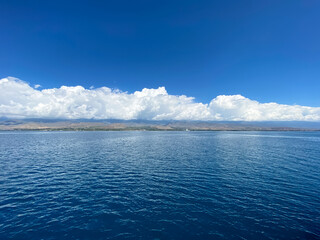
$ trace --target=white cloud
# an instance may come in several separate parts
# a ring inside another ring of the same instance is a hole
[[[107,87],[86,89],[81,86],[70,87],[64,86],[57,88],[39,90],[16,78],[8,77],[0,80],[0,116],[12,118],[58,118],[75,119],[79,118],[96,119],[126,119],[169,120],[219,120],[264,121],[280,120],[293,121],[320,121],[320,108],[295,105],[285,105],[274,103],[261,103],[251,100],[240,95],[220,95],[213,99],[209,104],[197,103],[193,97],[169,95],[164,87],[160,87],[157,89],[149,89],[145,88],[141,91],[137,91],[133,93],[122,92],[118,90],[113,90]]]

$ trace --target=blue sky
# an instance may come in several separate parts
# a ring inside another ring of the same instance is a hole
[[[30,1],[0,0],[0,78],[11,76],[19,78],[32,84],[39,84],[45,88],[80,85],[86,88],[105,86],[131,92],[145,88],[157,88],[164,85],[169,94],[193,96],[198,102],[209,103],[212,98],[222,94],[231,95],[240,94],[248,98],[263,102],[274,102],[291,105],[296,104],[316,107],[320,107],[320,1],[271,1],[211,1],[149,1]]]

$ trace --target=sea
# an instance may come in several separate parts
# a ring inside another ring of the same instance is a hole
[[[73,132],[59,131],[55,132],[31,131],[1,131],[0,136],[0,239],[179,239],[183,240],[192,239],[320,239],[320,132],[203,131],[199,132],[167,131],[87,131]]]

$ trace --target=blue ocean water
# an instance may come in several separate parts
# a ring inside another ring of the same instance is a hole
[[[0,239],[320,239],[320,132],[133,132],[0,132]]]

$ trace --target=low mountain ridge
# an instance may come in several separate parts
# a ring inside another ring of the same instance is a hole
[[[118,120],[114,119],[104,120],[92,120],[80,119],[76,120],[54,119],[0,119],[0,130],[28,130],[51,131],[57,131],[61,130],[66,131],[121,131],[130,130],[153,131],[223,131],[303,131],[320,130],[320,123],[316,122],[242,122],[210,121],[157,121],[135,120]]]

